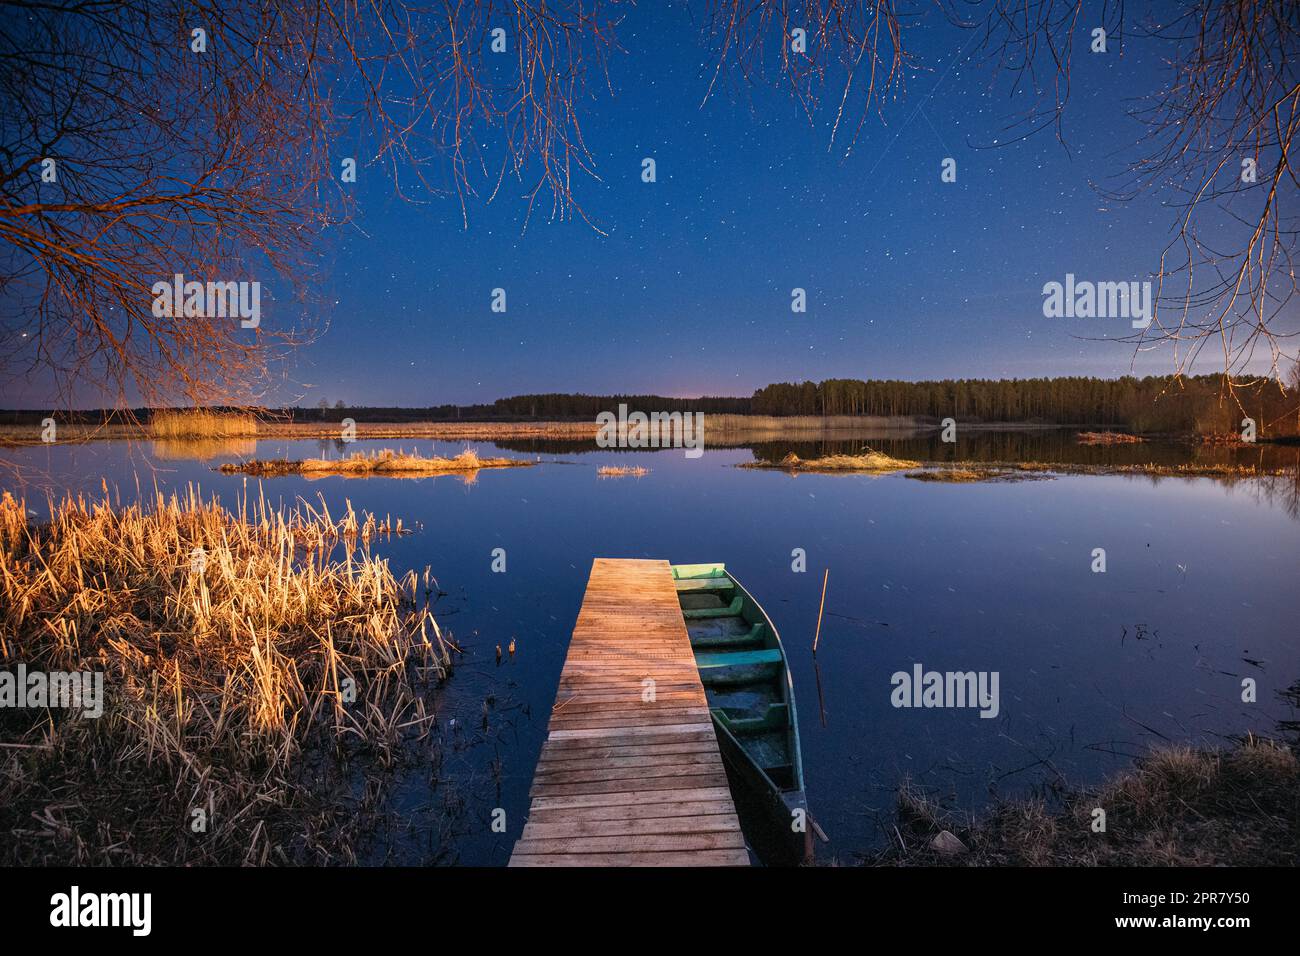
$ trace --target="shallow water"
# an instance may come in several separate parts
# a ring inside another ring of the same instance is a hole
[[[0,488],[22,492],[39,515],[48,492],[99,492],[102,482],[124,499],[196,483],[231,506],[244,491],[291,503],[297,497],[399,517],[419,532],[375,545],[399,571],[430,566],[445,592],[439,617],[467,652],[439,699],[442,767],[405,779],[401,799],[417,821],[430,806],[460,810],[446,834],[410,834],[390,862],[427,862],[445,835],[449,862],[503,864],[525,820],[528,788],[591,561],[595,556],[664,558],[676,563],[724,561],[766,607],[785,640],[795,685],[810,807],[832,842],[818,853],[844,859],[879,846],[895,788],[904,776],[933,789],[959,810],[979,810],[995,795],[1021,795],[1060,780],[1088,784],[1165,741],[1215,743],[1248,730],[1274,734],[1280,721],[1293,721],[1300,670],[1295,579],[1300,543],[1294,480],[1219,482],[1208,479],[1066,476],[1049,481],[947,485],[890,476],[789,474],[732,467],[755,456],[778,458],[790,449],[808,458],[828,444],[764,443],[756,448],[711,449],[694,461],[678,450],[630,453],[521,442],[503,453],[541,458],[537,468],[481,471],[471,484],[455,476],[416,479],[276,478],[262,481],[218,474],[211,468],[242,456],[303,458],[340,453],[333,442],[271,441],[192,449],[111,442],[5,450],[21,474],[3,473]],[[1078,448],[1066,434],[978,436],[954,452],[927,436],[871,441],[874,448],[912,457],[1179,463],[1196,454],[1256,454],[1258,449],[1198,452],[1185,446]],[[895,708],[890,676],[917,663],[927,670],[998,672],[1000,696],[997,718],[981,718],[977,710]],[[635,463],[652,469],[642,478],[600,479],[598,465]],[[825,567],[830,583],[817,659],[810,652]],[[451,455],[465,443],[404,442],[405,450]],[[518,653],[497,667],[494,651],[514,638]],[[1240,700],[1246,676],[1258,682],[1258,703]],[[494,807],[506,810],[507,833],[490,831]],[[1091,571],[1096,547],[1106,549],[1106,574]],[[506,551],[506,573],[492,573],[492,552]],[[807,572],[792,571],[792,550],[807,554]],[[355,442],[347,452],[390,446],[393,442]],[[502,453],[494,444],[470,443],[483,454]]]

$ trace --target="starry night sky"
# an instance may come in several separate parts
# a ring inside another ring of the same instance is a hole
[[[526,185],[509,180],[493,202],[471,201],[467,230],[455,199],[406,205],[378,172],[361,171],[359,217],[331,238],[328,328],[299,354],[280,399],[383,405],[472,403],[523,392],[560,391],[746,395],[767,382],[838,377],[911,379],[1169,372],[1172,356],[1161,347],[1135,357],[1132,344],[1085,340],[1129,333],[1125,319],[1044,319],[1041,286],[1066,274],[1111,281],[1148,279],[1177,215],[1154,197],[1115,207],[1102,199],[1093,184],[1115,185],[1142,131],[1126,111],[1166,78],[1158,49],[1133,36],[1101,55],[1087,52],[1089,24],[1081,25],[1065,129],[1068,152],[1050,131],[995,149],[1030,98],[1011,96],[1009,78],[997,79],[974,34],[928,16],[906,38],[922,70],[909,72],[905,95],[866,120],[853,153],[828,148],[838,86],[812,126],[780,83],[746,87],[733,78],[701,106],[713,65],[696,25],[680,7],[653,3],[632,10],[618,33],[625,51],[611,62],[612,97],[601,87],[587,105],[584,129],[601,180],[579,180],[575,194],[606,237],[578,219],[551,222],[546,198],[523,233]],[[940,182],[941,161],[951,155],[959,164],[956,184]],[[507,289],[508,313],[489,310],[492,288]],[[790,312],[793,287],[807,289],[807,313]],[[641,159],[656,159],[658,182],[641,182]]]

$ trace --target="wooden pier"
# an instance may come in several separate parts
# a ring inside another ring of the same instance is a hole
[[[534,777],[528,821],[510,859],[510,866],[744,866],[749,860],[669,566],[667,561],[595,559],[569,648],[549,726]]]

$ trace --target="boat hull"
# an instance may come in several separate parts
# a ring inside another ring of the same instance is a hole
[[[805,791],[781,791],[775,787],[726,727],[715,716],[714,725],[737,810],[745,833],[759,859],[768,865],[795,866],[810,863],[814,854]]]
[[[721,564],[673,566],[680,601],[710,705],[710,711],[738,811],[751,847],[763,862],[775,865],[795,865],[812,860],[811,824],[804,791],[796,707],[786,657],[777,632],[767,613]]]

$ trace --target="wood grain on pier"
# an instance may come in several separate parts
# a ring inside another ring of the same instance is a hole
[[[533,783],[529,818],[511,856],[510,866],[629,866],[748,865],[748,857],[668,562],[652,560],[595,559],[571,642]]]

